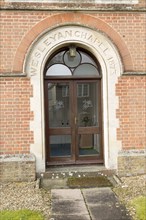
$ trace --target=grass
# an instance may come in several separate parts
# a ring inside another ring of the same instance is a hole
[[[41,213],[38,212],[25,209],[21,210],[4,210],[0,212],[0,220],[44,220],[44,219]]]
[[[112,185],[110,181],[109,181],[107,177],[102,176],[99,176],[95,177],[72,177],[68,178],[67,183],[67,185],[71,188],[82,188],[97,187],[111,187]]]
[[[144,196],[140,196],[134,199],[130,202],[130,205],[134,207],[136,212],[136,219],[141,220],[146,220],[146,197]]]

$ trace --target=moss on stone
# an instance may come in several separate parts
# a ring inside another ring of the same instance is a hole
[[[111,187],[112,185],[112,184],[107,177],[103,176],[97,176],[95,177],[72,177],[68,178],[67,183],[68,187],[73,188],[81,188],[96,187]]]

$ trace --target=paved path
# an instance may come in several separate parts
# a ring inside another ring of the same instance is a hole
[[[77,189],[53,189],[51,190],[52,198],[52,216],[50,220],[131,220],[131,218],[126,211],[124,206],[120,204],[117,198],[111,189],[112,188],[101,188]]]

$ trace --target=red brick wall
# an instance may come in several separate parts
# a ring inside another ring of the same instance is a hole
[[[146,70],[146,55],[145,50],[146,32],[146,28],[145,30],[146,24],[146,17],[144,13],[141,14],[137,13],[120,13],[122,14],[115,13],[111,13],[110,16],[101,15],[100,18],[102,19],[110,25],[115,30],[120,34],[130,52],[132,58],[133,64],[133,70],[136,71],[142,71],[142,72]]]
[[[0,66],[0,72],[12,72],[13,67],[13,63],[14,57],[18,47],[21,42],[21,41],[30,29],[38,22],[43,19],[47,16],[49,16],[48,12],[41,13],[31,12],[9,11],[2,11],[1,14],[1,19],[0,38],[1,45],[0,52],[1,61]]]
[[[100,20],[96,21],[96,18],[93,22],[93,17],[100,19],[110,28],[112,28],[109,34],[112,39],[112,29],[124,41],[129,52],[132,58],[133,65],[133,69],[130,68],[130,70],[139,71],[143,71],[146,69],[145,54],[145,31],[146,21],[144,13],[140,14],[136,13],[105,13],[93,14],[86,18],[84,15],[71,13],[72,14],[62,14],[58,23],[55,22],[55,17],[52,23],[53,17],[51,17],[50,12],[40,12],[16,11],[1,11],[1,28],[0,39],[1,43],[0,54],[1,59],[0,72],[11,72],[13,68],[13,64],[15,55],[18,48],[22,40],[29,31],[39,22],[45,18],[49,17],[46,25],[49,29],[49,19],[52,25],[57,25],[59,23],[67,23],[73,21],[81,24],[85,24],[90,25],[92,24],[98,28],[98,25],[102,29],[100,25]],[[120,51],[120,43],[117,38],[117,46]],[[107,32],[107,27],[103,27],[103,31]],[[111,40],[116,40],[113,34],[113,39]],[[124,55],[124,59],[126,59],[126,55]],[[32,32],[30,37],[32,37]],[[19,62],[19,57],[17,59]]]
[[[117,118],[119,118],[120,123],[120,127],[117,132],[118,138],[120,140],[122,140],[122,145],[123,149],[145,149],[146,143],[146,76],[123,76],[119,78],[119,80],[117,86],[116,94],[119,96],[119,108],[117,111]]]
[[[61,14],[47,11],[1,11],[1,17],[0,40],[1,44],[0,49],[0,55],[1,59],[0,68],[0,72],[4,74],[12,72],[14,64],[14,59],[18,51],[18,48],[25,36],[29,33],[36,32],[32,28],[45,18],[49,17],[46,27],[48,27],[50,24],[55,25],[62,23],[67,23],[73,21],[79,24],[87,24],[88,26],[92,25],[98,29],[98,26],[107,32],[106,28],[108,25],[110,30],[109,34],[112,36],[112,30],[117,34],[115,38],[118,36],[125,42],[126,47],[122,50],[126,48],[131,56],[133,65],[133,71],[145,72],[146,67],[145,56],[145,52],[144,48],[145,44],[145,27],[144,23],[146,23],[144,13],[129,12],[121,13],[115,12],[93,13],[88,17],[82,13],[68,13],[67,15],[62,13],[61,20],[57,18],[51,17],[55,14]],[[30,98],[32,95],[32,89],[29,78],[23,77],[6,77],[1,79],[1,108],[0,106],[1,112],[0,116],[1,118],[1,149],[2,153],[29,153],[30,144],[33,143],[33,134],[30,130],[29,124],[31,119],[33,119],[33,114],[30,110]],[[146,78],[143,76],[122,76],[117,84],[117,96],[119,96],[119,108],[117,111],[117,118],[119,118],[120,123],[120,127],[117,132],[118,139],[122,141],[123,149],[127,149],[145,148],[145,143],[144,142],[146,130],[145,131],[146,111],[145,101],[146,97],[145,93],[146,87]],[[122,52],[120,42],[122,42],[117,40],[117,46],[119,51]],[[19,64],[19,55],[15,61],[15,62]],[[25,56],[20,49],[19,54]],[[27,48],[30,45],[22,45]],[[102,22],[107,24],[102,26]],[[39,31],[37,28],[38,33],[39,35]]]
[[[0,149],[1,153],[8,154],[30,153],[30,145],[33,141],[33,134],[30,130],[29,121],[33,119],[33,114],[30,110],[30,96],[32,96],[32,88],[30,84],[30,80],[27,78],[10,77],[6,78],[2,78],[0,81],[0,123],[1,127],[0,132],[0,145],[1,143]]]

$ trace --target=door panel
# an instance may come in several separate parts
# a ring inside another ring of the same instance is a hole
[[[69,83],[64,83],[59,82],[55,83],[48,83],[48,100],[49,118],[49,127],[51,128],[55,127],[55,128],[59,127],[63,128],[66,127],[70,127],[70,110],[69,87]]]
[[[47,160],[48,164],[53,162],[57,163],[61,162],[61,164],[67,163],[74,164],[79,162],[84,163],[90,162],[91,163],[97,163],[99,159],[102,160],[101,153],[101,141],[102,143],[101,134],[101,123],[100,110],[101,106],[100,101],[100,80],[68,80],[64,81],[54,80],[45,80],[46,95],[47,93],[46,102],[46,144]]]
[[[71,156],[71,135],[50,135],[50,157],[62,157]]]
[[[99,109],[98,102],[98,82],[90,82],[86,81],[88,82],[78,83],[76,88],[77,90],[77,110],[78,126],[81,127],[87,127],[98,126],[99,117],[98,114],[98,107]]]
[[[98,156],[100,155],[100,151],[99,150],[101,145],[99,135],[100,131],[99,124],[100,124],[99,119],[99,106],[100,104],[99,99],[100,97],[99,92],[100,90],[98,81],[90,82],[92,81],[86,81],[84,82],[77,82],[76,86],[77,94],[77,115],[78,121],[77,125],[78,125],[77,129],[78,141],[77,145],[78,147],[78,159],[81,157],[85,157],[89,156],[89,158],[96,155]]]
[[[71,113],[70,109],[71,105],[70,90],[70,82],[48,81],[49,80],[45,81],[45,87],[47,95],[46,100],[47,100],[46,107],[46,142],[47,162],[51,161],[55,161],[64,160],[62,161],[72,160],[72,132],[70,124],[71,124]]]
[[[79,152],[79,156],[90,156],[94,155],[95,157],[95,155],[99,156],[100,154],[100,146],[101,148],[100,139],[100,135],[98,134],[94,134],[90,133],[90,134],[85,133],[83,134],[79,134],[78,137],[78,144]]]

